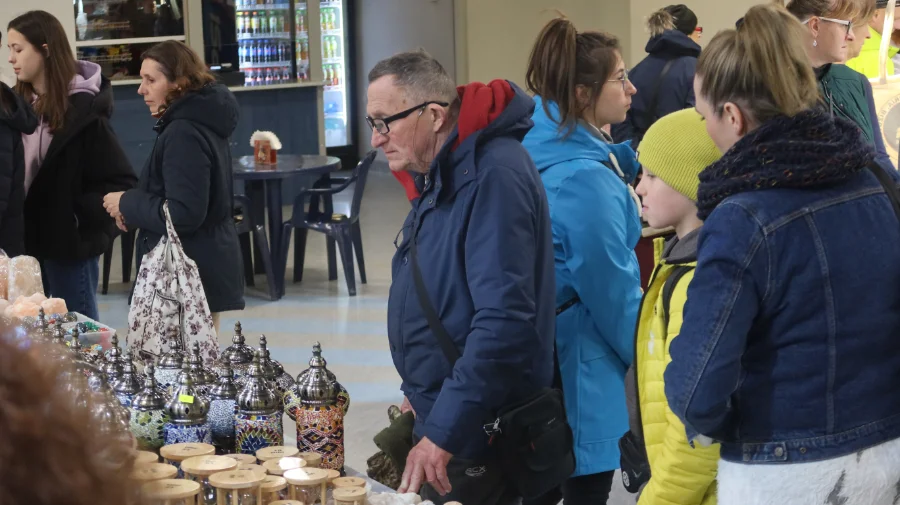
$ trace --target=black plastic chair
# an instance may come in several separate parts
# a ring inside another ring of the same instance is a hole
[[[245,281],[246,285],[251,287],[255,285],[252,249],[250,237],[251,232],[255,237],[256,242],[260,250],[259,258],[262,262],[268,285],[268,295],[270,300],[276,300],[280,297],[277,289],[276,274],[272,262],[264,225],[254,223],[251,214],[251,200],[245,195],[234,195],[234,217],[236,229],[240,239],[244,268]]]
[[[281,260],[281,273],[286,272],[292,230],[296,229],[294,257],[294,282],[301,282],[304,264],[307,233],[311,230],[326,234],[328,241],[329,280],[334,280],[333,271],[335,248],[330,246],[332,240],[340,251],[341,259],[350,296],[355,296],[357,292],[356,287],[353,254],[355,250],[362,285],[367,283],[366,279],[361,230],[359,221],[361,205],[368,174],[377,152],[372,150],[358,164],[350,177],[344,178],[331,177],[330,181],[333,185],[329,187],[315,187],[305,190],[295,197],[292,218],[283,224]],[[349,216],[331,213],[330,201],[332,196],[345,190],[355,182]],[[305,211],[303,205],[309,197],[309,210]],[[319,208],[320,198],[324,206],[324,211]]]
[[[110,273],[112,262],[115,238],[122,237],[122,263],[123,283],[127,284],[131,282],[131,270],[134,259],[134,251],[136,235],[136,231],[130,231],[122,233],[113,238],[107,250],[103,256],[103,272],[101,292],[104,295],[108,294]]]

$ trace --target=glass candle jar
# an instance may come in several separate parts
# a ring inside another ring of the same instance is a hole
[[[243,469],[215,473],[209,476],[209,482],[216,489],[217,505],[261,505],[262,501],[261,489],[260,485],[265,480],[265,475],[253,470]]]
[[[237,460],[239,464],[238,469],[242,469],[244,465],[257,465],[257,460],[254,455],[246,454],[242,454],[229,454],[225,456]]]
[[[143,485],[141,491],[145,505],[195,505],[200,489],[200,484],[187,480],[165,479],[151,482]]]
[[[297,455],[300,451],[296,447],[284,446],[271,446],[260,449],[256,451],[256,457],[261,464],[271,460],[275,460],[286,457],[292,457]]]
[[[209,483],[209,476],[215,473],[237,469],[238,463],[236,460],[223,456],[201,456],[189,458],[181,462],[181,468],[185,479],[194,481],[201,484],[200,503],[197,505],[216,505],[216,491]]]
[[[283,500],[288,497],[287,484],[286,479],[280,476],[272,475],[266,476],[261,485],[262,501],[260,505],[267,505],[274,501]]]
[[[292,457],[286,457],[275,460],[269,460],[262,464],[262,466],[266,471],[270,475],[282,476],[286,472],[294,469],[306,467],[306,461],[300,458]]]
[[[327,504],[327,483],[328,475],[327,471],[320,469],[307,467],[286,471],[284,476],[289,486],[289,493],[290,499],[300,501],[308,505],[312,505],[318,501],[323,505]]]
[[[336,488],[333,493],[334,505],[367,505],[367,494],[365,490],[357,487]]]
[[[160,453],[165,462],[174,466],[179,469],[178,477],[182,477],[183,475],[180,469],[181,462],[192,457],[214,455],[215,451],[215,447],[211,444],[199,443],[180,443],[164,446],[160,449]]]
[[[159,457],[156,453],[149,451],[134,451],[135,459],[135,468],[146,464],[159,462]]]
[[[253,471],[265,477],[268,473],[266,469],[263,466],[256,464],[251,465],[247,464],[246,465],[242,465],[237,469],[242,470],[248,470]]]
[[[177,474],[178,469],[171,465],[162,463],[148,463],[138,467],[135,467],[130,476],[139,486],[151,481],[166,479],[173,479]]]
[[[305,466],[315,468],[320,468],[322,463],[322,457],[320,454],[312,452],[299,452],[296,456],[301,458],[305,460],[308,465]]]
[[[340,477],[332,480],[332,486],[337,489],[338,488],[358,488],[365,489],[366,485],[365,479],[358,477]]]

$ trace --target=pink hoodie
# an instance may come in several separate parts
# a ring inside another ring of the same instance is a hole
[[[25,160],[26,164],[25,189],[27,193],[45,159],[53,135],[45,118],[41,117],[37,129],[30,135],[22,135]],[[69,85],[69,95],[80,93],[90,93],[95,96],[100,91],[101,79],[101,67],[95,63],[83,61],[76,61],[77,67],[77,72]],[[36,101],[36,96],[32,103]]]

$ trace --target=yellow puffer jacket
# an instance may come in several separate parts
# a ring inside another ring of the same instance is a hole
[[[883,37],[871,27],[869,29],[871,37],[864,42],[859,56],[846,62],[847,66],[871,79],[879,77],[880,47]],[[892,58],[898,54],[898,48],[891,46],[889,52],[887,63],[887,75],[890,76],[894,74],[895,70],[895,66]]]
[[[696,262],[670,265],[661,260],[663,240],[658,238],[655,244],[657,266],[651,279],[642,304],[636,337],[635,363],[641,419],[651,472],[651,479],[644,488],[638,502],[639,505],[716,505],[716,478],[719,456],[719,444],[704,448],[697,442],[693,448],[687,441],[684,426],[669,408],[664,391],[664,371],[670,361],[669,346],[680,330],[682,323],[682,311],[687,298],[687,288],[693,276],[693,269],[684,274],[675,286],[669,305],[669,320],[667,328],[664,316],[662,291],[667,279],[678,266],[695,266]]]

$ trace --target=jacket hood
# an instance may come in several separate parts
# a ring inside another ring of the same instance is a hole
[[[693,262],[697,262],[697,255],[700,232],[701,228],[697,228],[680,239],[676,236],[666,241],[662,255],[662,259],[668,264],[680,264]]]
[[[529,134],[524,143],[539,171],[543,171],[557,164],[580,159],[591,160],[606,164],[610,164],[610,154],[614,155],[627,180],[631,181],[635,178],[639,168],[634,152],[628,143],[612,144],[605,134],[589,125],[579,122],[567,137],[565,127],[561,131],[558,124],[559,110],[557,104],[552,101],[546,101],[546,108],[550,111],[545,110],[544,101],[541,97],[535,97],[536,107],[533,117],[535,126]]]
[[[215,83],[206,86],[196,91],[190,92],[175,101],[163,114],[159,119],[154,129],[160,132],[171,122],[180,119],[186,120],[203,125],[222,137],[230,137],[237,125],[239,116],[239,106],[235,97],[227,87],[221,84]]]
[[[681,32],[676,30],[668,30],[661,34],[651,38],[648,42],[645,48],[647,53],[658,56],[677,57],[688,56],[695,57],[699,57],[702,48],[688,36]]]
[[[84,93],[89,93],[96,96],[100,91],[102,83],[102,74],[100,66],[92,62],[80,61],[76,61],[77,69],[76,75],[69,84],[69,94]]]
[[[2,95],[2,102],[6,108],[0,107],[0,121],[6,124],[13,129],[21,133],[28,135],[32,134],[38,126],[38,119],[31,108],[22,97],[17,94],[5,84],[0,81],[0,95]]]
[[[534,100],[514,83],[507,81],[513,93],[512,97],[507,99],[506,105],[499,114],[492,115],[493,119],[486,126],[462,139],[458,146],[456,157],[480,144],[497,137],[509,136],[521,141],[533,126],[531,116],[535,106]],[[467,106],[464,102],[461,107],[461,115]],[[450,137],[459,137],[459,126],[457,132]],[[450,138],[455,143],[455,138]],[[461,116],[460,121],[465,119]]]
[[[112,116],[114,105],[114,97],[109,79],[102,75],[100,66],[91,62],[77,61],[77,74],[70,83],[70,98],[82,117],[86,117],[89,112],[108,119]]]

